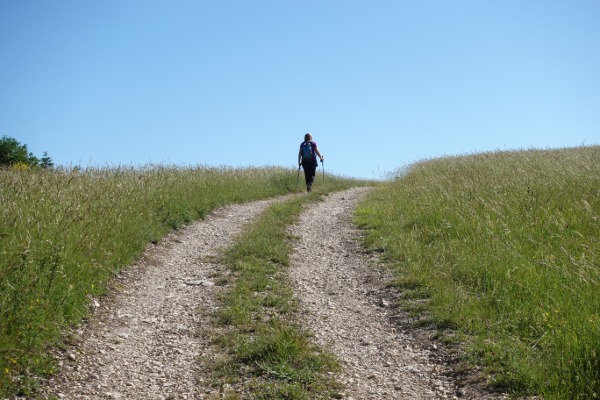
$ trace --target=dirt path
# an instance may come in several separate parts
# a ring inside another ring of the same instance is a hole
[[[320,345],[339,356],[345,368],[339,379],[347,385],[346,399],[439,399],[450,398],[489,399],[506,397],[498,394],[491,395],[478,387],[464,387],[448,376],[441,351],[429,335],[409,329],[403,329],[398,319],[408,320],[408,316],[393,307],[385,299],[386,294],[385,283],[390,278],[376,268],[371,257],[360,250],[359,237],[361,233],[351,225],[351,214],[357,203],[367,193],[369,189],[358,188],[328,196],[326,201],[313,206],[302,215],[298,226],[293,228],[293,233],[302,236],[295,248],[290,274],[296,286],[295,291],[306,311],[306,324],[315,334]]]
[[[147,252],[140,263],[127,269],[118,279],[110,296],[97,303],[94,314],[75,336],[72,346],[61,356],[62,371],[49,382],[43,395],[67,399],[105,399],[152,400],[219,398],[218,394],[203,377],[203,359],[212,357],[210,338],[200,333],[210,322],[211,314],[217,306],[215,295],[224,289],[212,281],[215,272],[223,272],[223,267],[213,263],[214,257],[232,242],[232,237],[276,199],[223,208],[206,218],[170,236]],[[298,225],[290,229],[302,238],[296,243],[290,273],[295,291],[303,306],[307,327],[314,331],[318,342],[341,358],[344,370],[339,379],[347,385],[344,399],[436,399],[460,397],[472,399],[493,398],[467,388],[456,391],[456,383],[443,374],[442,363],[436,361],[436,346],[429,340],[415,337],[414,333],[390,323],[390,318],[399,316],[380,296],[386,277],[373,266],[371,258],[360,250],[359,233],[350,223],[350,216],[356,204],[370,189],[359,188],[327,196],[324,202],[313,204],[304,212]]]
[[[209,357],[210,339],[200,334],[200,329],[210,323],[210,316],[216,306],[215,294],[222,289],[210,280],[218,267],[209,261],[229,244],[236,233],[276,199],[222,208],[205,219],[189,226],[170,236],[153,248],[149,249],[139,264],[125,270],[119,278],[114,293],[98,305],[95,314],[79,333],[78,343],[63,356],[62,371],[48,385],[46,396],[54,395],[66,399],[113,399],[134,400],[199,399],[217,394],[201,377],[201,356]]]

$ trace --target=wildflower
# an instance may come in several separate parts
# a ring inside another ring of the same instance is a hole
[[[19,163],[13,164],[13,169],[19,171],[25,171],[30,169],[30,167],[28,164],[22,163],[21,162]]]

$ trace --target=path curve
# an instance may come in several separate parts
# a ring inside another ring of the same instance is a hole
[[[155,246],[150,246],[140,262],[126,269],[116,280],[110,295],[95,303],[95,312],[73,337],[71,345],[59,357],[62,371],[49,379],[42,392],[45,398],[76,399],[121,399],[126,400],[212,399],[220,397],[219,392],[202,376],[207,366],[201,361],[213,359],[211,338],[207,336],[214,311],[218,306],[215,296],[226,288],[215,283],[215,273],[227,273],[223,266],[215,263],[216,258],[240,230],[269,205],[287,197],[225,207],[169,236]],[[443,366],[435,361],[435,346],[416,337],[415,333],[390,323],[391,317],[397,318],[398,311],[388,307],[380,295],[389,276],[374,266],[374,257],[361,250],[360,233],[350,222],[355,205],[369,192],[369,188],[356,188],[326,196],[324,201],[308,205],[298,224],[289,229],[301,238],[296,242],[289,274],[303,309],[303,322],[315,335],[319,344],[340,358],[344,369],[338,379],[347,385],[343,397],[348,400],[423,399],[455,398],[458,393],[464,399],[502,398],[466,388],[457,393],[455,384],[444,372]]]
[[[46,396],[54,395],[62,399],[120,399],[135,400],[200,399],[218,394],[201,377],[201,356],[210,358],[211,339],[199,333],[208,324],[216,306],[215,294],[224,289],[213,282],[213,275],[219,267],[211,262],[242,228],[269,205],[281,198],[219,208],[205,219],[194,223],[170,235],[158,244],[149,248],[139,263],[124,270],[116,281],[116,290],[99,304],[96,300],[96,312],[77,334],[77,344],[61,356],[62,371],[52,378],[45,387]]]

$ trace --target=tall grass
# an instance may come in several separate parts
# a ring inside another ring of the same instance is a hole
[[[47,354],[47,347],[56,344],[64,327],[79,320],[84,316],[91,297],[104,293],[108,280],[140,254],[148,243],[159,240],[168,231],[207,214],[212,209],[225,203],[240,202],[283,194],[295,190],[296,173],[274,168],[221,169],[194,167],[149,166],[142,168],[123,167],[85,170],[32,170],[0,169],[0,398],[20,392],[26,394],[32,389],[31,377],[53,372],[52,358]]]
[[[413,165],[406,175],[373,194],[358,209],[356,219],[368,231],[367,244],[384,252],[384,257],[397,273],[397,286],[429,297],[429,311],[439,326],[452,326],[470,338],[470,353],[478,362],[487,365],[496,385],[516,393],[537,393],[548,399],[597,398],[600,393],[600,241],[600,147],[537,151],[499,152],[426,161]]]

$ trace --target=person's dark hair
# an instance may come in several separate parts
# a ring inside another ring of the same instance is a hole
[[[304,141],[307,142],[312,140],[312,137],[310,133],[306,133],[304,137]]]

